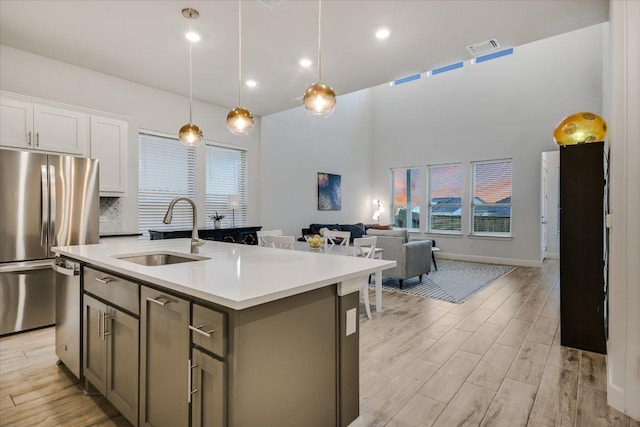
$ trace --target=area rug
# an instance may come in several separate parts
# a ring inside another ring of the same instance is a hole
[[[397,279],[383,278],[383,289],[390,291],[442,300],[454,303],[461,303],[503,275],[513,270],[513,266],[500,265],[442,259],[437,261],[438,271],[432,270],[428,275],[424,275],[421,283],[418,277],[405,280],[403,284],[403,289],[399,289],[399,283]],[[374,287],[373,283],[369,286]]]

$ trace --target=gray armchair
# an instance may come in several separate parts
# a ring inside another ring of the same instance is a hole
[[[432,245],[432,241],[428,240],[422,240],[408,241],[408,234],[406,229],[383,230],[369,229],[366,234],[378,237],[376,246],[383,249],[382,258],[389,260],[394,260],[398,263],[395,268],[384,270],[382,274],[386,277],[399,279],[399,284],[401,290],[403,288],[403,280],[414,277],[419,276],[422,281],[422,274],[427,274],[431,271]]]

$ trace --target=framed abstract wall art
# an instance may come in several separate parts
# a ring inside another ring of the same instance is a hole
[[[318,210],[341,210],[341,175],[318,172],[317,176],[318,188]]]

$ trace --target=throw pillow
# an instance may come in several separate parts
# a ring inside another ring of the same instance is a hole
[[[393,225],[390,224],[388,225],[373,224],[370,228],[381,230],[391,230],[393,229]]]

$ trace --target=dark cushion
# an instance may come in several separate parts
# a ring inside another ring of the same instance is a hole
[[[358,238],[362,238],[365,233],[365,227],[363,223],[359,223],[355,224],[342,224],[340,225],[341,231],[347,231],[351,233],[350,241],[353,242],[353,239]]]
[[[339,224],[310,224],[310,228],[311,232],[310,234],[320,234],[320,229],[322,228],[326,228],[332,230],[341,231],[341,229]]]

